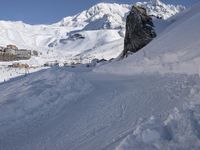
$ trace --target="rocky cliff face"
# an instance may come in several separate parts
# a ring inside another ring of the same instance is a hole
[[[126,28],[126,33],[124,43],[124,50],[122,54],[122,58],[123,57],[127,56],[128,52],[132,52],[134,53],[136,52],[148,44],[152,39],[156,37],[156,34],[154,28],[153,22],[151,17],[147,15],[146,9],[142,7],[137,6],[133,6],[128,16],[127,15]]]

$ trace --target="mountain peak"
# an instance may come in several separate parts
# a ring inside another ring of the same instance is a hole
[[[74,30],[90,30],[109,29],[118,29],[123,28],[125,27],[125,23],[126,17],[132,6],[130,5],[125,4],[109,3],[99,3],[84,11],[74,16],[64,18],[64,19],[56,24],[56,25],[61,26],[65,26]],[[185,9],[186,8],[182,6],[178,6],[170,5],[164,3],[159,0],[151,0],[148,2],[137,2],[136,5],[144,7],[149,15],[164,19],[167,19]]]
[[[99,3],[88,9],[74,16],[64,18],[64,19],[57,24],[60,26],[68,26],[75,27],[79,29],[88,29],[92,30],[109,28],[110,29],[115,29],[125,25],[125,20],[124,20],[126,13],[130,12],[131,6],[126,4],[108,3]]]
[[[181,5],[176,5],[178,6],[167,4],[164,3],[159,0],[151,0],[148,2],[137,2],[136,5],[139,6],[143,7],[144,8],[147,10],[148,15],[157,17],[165,20],[178,13],[186,9],[185,8],[185,7]]]
[[[159,0],[151,0],[149,1],[153,4],[152,5],[158,6],[157,5],[161,4],[161,1]]]

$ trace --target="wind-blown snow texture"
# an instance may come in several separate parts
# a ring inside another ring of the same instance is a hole
[[[164,150],[172,149],[176,150],[181,149],[185,150],[190,149],[198,150],[200,147],[200,114],[199,107],[200,103],[199,99],[200,95],[200,80],[198,68],[199,64],[198,46],[200,42],[199,32],[200,8],[200,2],[190,10],[174,18],[174,22],[151,43],[141,51],[124,60],[110,63],[94,69],[81,67],[73,68],[53,68],[34,73],[26,76],[13,79],[8,82],[0,84],[0,149],[5,150],[66,150],[130,150],[134,149],[141,150]],[[173,39],[176,34],[177,40]]]
[[[200,28],[198,28],[200,24],[200,18],[199,5],[197,5],[190,10],[188,12],[174,18],[173,17],[174,23],[167,27],[167,29],[148,45],[136,54],[128,58],[122,62],[117,62],[114,64],[108,65],[99,69],[96,69],[97,72],[106,72],[121,74],[133,74],[149,72],[169,73],[178,73],[195,74],[195,73],[199,74],[199,70],[200,66],[199,65],[200,59],[198,50],[200,45]]]
[[[21,77],[0,85],[1,89],[0,115],[0,149],[7,150],[35,150],[33,149],[41,150],[45,149],[52,150],[56,149],[61,150],[71,149],[80,150],[107,149],[112,150],[120,144],[120,148],[123,146],[127,136],[131,135],[135,128],[140,122],[141,118],[148,118],[153,115],[161,119],[171,110],[175,107],[181,108],[183,103],[195,98],[199,92],[200,81],[199,76],[177,75],[163,75],[155,74],[153,75],[143,74],[136,76],[120,76],[95,74],[89,70],[71,69],[57,69],[46,70],[32,74],[26,77]],[[156,134],[147,131],[144,142],[158,139],[157,134],[163,134],[155,127]],[[194,143],[199,140],[194,136]],[[166,131],[162,131],[165,137]],[[161,131],[163,125],[160,124]],[[152,134],[156,138],[151,138]],[[146,146],[141,142],[141,146]]]

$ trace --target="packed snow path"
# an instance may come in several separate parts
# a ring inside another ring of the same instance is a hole
[[[148,118],[153,115],[162,119],[169,114],[167,113],[175,108],[182,108],[182,104],[192,97],[196,88],[200,85],[199,76],[194,75],[190,76],[186,75],[162,75],[156,74],[148,75],[143,74],[131,76],[120,76],[105,74],[99,74],[86,69],[63,69],[55,68],[34,73],[25,77],[21,77],[0,85],[0,138],[0,150],[78,150],[92,150],[115,149],[123,139],[133,131],[133,128],[141,118]]]

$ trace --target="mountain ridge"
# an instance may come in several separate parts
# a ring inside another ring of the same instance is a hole
[[[100,3],[95,5],[87,10],[83,11],[76,15],[67,17],[60,21],[54,24],[48,25],[32,25],[26,24],[21,21],[16,22],[8,21],[0,21],[0,45],[3,46],[10,44],[16,45],[18,47],[32,50],[36,50],[42,53],[41,59],[45,61],[50,60],[58,60],[62,62],[71,61],[72,58],[77,59],[76,56],[85,56],[80,59],[84,63],[96,58],[99,59],[110,59],[115,58],[122,52],[123,48],[118,42],[123,46],[123,41],[125,34],[125,27],[126,17],[131,8],[132,5],[125,4],[109,3]],[[177,13],[177,10],[171,9],[171,5],[167,5],[162,3],[155,7],[153,2],[145,2],[141,3],[136,3],[136,5],[140,5],[149,9],[152,9],[155,17],[160,17],[155,13],[158,8],[163,7],[170,10],[170,15],[173,15]],[[167,15],[162,19],[169,17],[169,13],[160,11],[157,13],[162,13]],[[115,51],[114,51],[108,47],[116,47]],[[41,61],[37,59],[36,61]],[[172,8],[176,8],[175,6]]]

